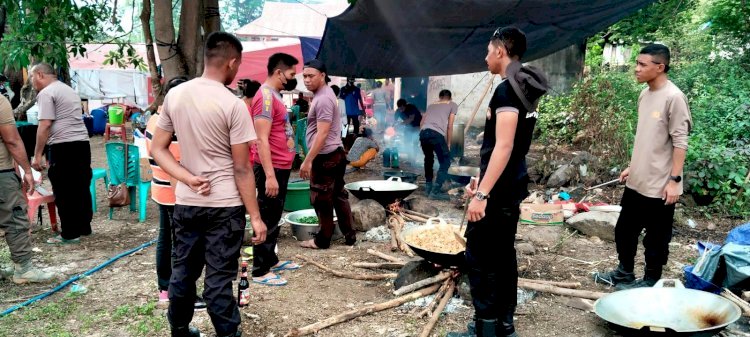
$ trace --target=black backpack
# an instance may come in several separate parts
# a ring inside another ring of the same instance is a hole
[[[525,66],[517,61],[513,61],[508,67],[506,74],[509,82],[514,91],[529,113],[536,112],[540,98],[548,92],[549,86],[548,80],[546,74],[539,68],[532,66]]]

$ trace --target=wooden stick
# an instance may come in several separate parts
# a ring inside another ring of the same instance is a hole
[[[455,289],[451,281],[446,292],[440,301],[437,307],[433,313],[430,319],[421,332],[420,337],[429,337],[430,333],[433,329],[438,321],[442,312],[445,308],[447,304],[452,297]]]
[[[428,218],[432,217],[426,214],[403,208],[402,209],[403,212],[408,214],[417,216],[423,218],[430,219]]]
[[[405,261],[399,258],[391,256],[375,250],[371,249],[367,249],[367,253],[388,261],[396,263],[405,263]]]
[[[412,215],[407,214],[403,214],[402,217],[411,221],[418,222],[426,223],[427,221],[427,219]]]
[[[449,285],[453,279],[448,277],[443,283],[433,299],[426,307],[417,314],[417,318],[421,318],[426,316],[430,316],[434,310],[435,307],[439,302],[445,293]]]
[[[359,263],[354,263],[353,266],[358,268],[379,269],[400,269],[404,267],[405,263],[398,262],[377,263],[373,263],[361,262]]]
[[[388,219],[389,226],[391,226],[397,233],[401,233],[405,224],[402,217],[398,215],[394,215]],[[399,245],[399,249],[409,256],[409,257],[413,257],[414,255],[413,251],[409,247],[405,242],[404,243],[398,235],[397,237],[397,241]]]
[[[519,281],[529,282],[542,284],[546,284],[558,287],[565,288],[576,289],[581,287],[583,285],[579,282],[563,282],[543,280],[519,278]]]
[[[333,270],[326,266],[317,262],[306,256],[302,255],[296,255],[295,257],[299,259],[309,263],[321,269],[326,272],[338,277],[346,278],[358,280],[379,280],[392,279],[397,277],[397,273],[375,274],[370,275],[364,274],[359,274],[347,273],[339,271]]]
[[[481,97],[477,102],[477,104],[474,109],[472,113],[469,121],[466,125],[465,129],[464,130],[464,134],[465,136],[468,132],[468,131],[472,124],[477,112],[482,105],[484,99],[489,91],[492,87],[494,80],[495,75],[494,74],[490,77],[490,81],[489,81],[487,86]]]
[[[398,239],[397,237],[398,235],[394,229],[395,228],[393,228],[389,226],[389,229],[391,237],[390,239],[391,245],[390,249],[393,253],[393,251],[397,251],[399,248]]]
[[[425,296],[435,293],[438,289],[439,285],[434,286],[417,291],[388,301],[370,305],[361,308],[348,311],[328,318],[301,328],[295,328],[290,330],[284,337],[297,337],[316,333],[323,329],[352,319],[369,314],[400,306],[405,303],[410,302]]]
[[[740,307],[744,316],[750,316],[750,304],[747,302],[738,297],[733,293],[726,288],[723,288],[723,289],[720,295],[726,298],[734,303]]]
[[[536,291],[555,294],[560,295],[573,297],[577,297],[596,300],[607,294],[605,293],[583,290],[571,289],[556,287],[548,284],[544,284],[524,281],[519,279],[518,284],[519,287]]]
[[[392,293],[397,296],[401,296],[402,295],[427,286],[436,283],[443,281],[450,277],[452,275],[448,272],[442,272],[437,275],[414,283],[400,288]]]

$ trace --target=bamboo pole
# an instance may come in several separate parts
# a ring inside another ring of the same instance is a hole
[[[315,266],[321,269],[326,272],[338,277],[346,278],[358,280],[379,280],[392,279],[397,277],[397,273],[375,274],[360,274],[348,273],[334,270],[324,265],[317,262],[306,256],[302,255],[296,255],[295,258],[302,260]]]
[[[284,337],[294,337],[303,336],[316,333],[323,329],[352,319],[369,314],[396,307],[401,305],[429,295],[435,293],[438,289],[440,285],[433,285],[432,287],[426,288],[388,301],[370,305],[361,308],[348,311],[328,318],[300,328],[291,329]]]
[[[443,281],[447,279],[451,276],[451,272],[442,272],[437,275],[414,283],[400,288],[392,293],[397,296],[399,296],[427,286],[436,283]]]
[[[495,75],[493,74],[490,78],[490,79],[480,99],[478,100],[476,105],[472,113],[468,123],[466,125],[464,131],[464,135],[467,135],[466,134],[473,123],[473,121],[487,94],[492,87],[492,85],[494,81]]]
[[[583,298],[595,300],[600,298],[607,294],[599,292],[583,290],[572,289],[556,287],[548,284],[544,284],[519,280],[517,285],[522,288],[533,290],[541,292],[549,293],[566,296]]]

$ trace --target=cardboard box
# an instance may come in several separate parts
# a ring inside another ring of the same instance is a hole
[[[139,164],[140,172],[140,180],[144,182],[147,182],[152,180],[153,175],[149,161],[147,158],[140,158]]]
[[[549,225],[562,225],[564,221],[563,208],[560,204],[525,204],[521,204],[521,209],[520,222],[524,224]]]

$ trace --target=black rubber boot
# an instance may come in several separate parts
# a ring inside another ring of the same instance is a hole
[[[644,276],[643,278],[633,282],[629,283],[625,283],[619,284],[615,287],[617,291],[639,288],[649,287],[653,287],[658,281],[661,277],[662,273],[662,267],[660,266],[656,268],[649,268],[649,266],[646,266]]]
[[[472,321],[467,324],[467,331],[463,332],[450,332],[444,337],[476,337],[476,325],[475,321]]]
[[[514,308],[502,317],[501,315],[498,325],[499,333],[498,331],[498,336],[517,337],[514,326],[513,315],[515,308]]]
[[[426,196],[429,196],[432,190],[432,187],[433,183],[431,182],[426,182],[424,187],[424,191]]]
[[[480,319],[476,319],[476,337],[498,337],[498,324],[498,320],[495,319],[491,320]]]
[[[631,283],[635,281],[635,274],[631,271],[626,271],[620,264],[617,268],[611,271],[603,273],[594,273],[594,279],[595,283],[602,283],[606,284],[610,286],[615,286],[619,284],[624,284]]]
[[[233,334],[229,334],[224,336],[218,336],[221,337],[240,337],[242,336],[242,332],[241,331],[237,331],[237,332]]]
[[[171,336],[174,337],[199,337],[201,336],[200,332],[197,328],[186,326],[184,327],[172,327],[171,332]]]

